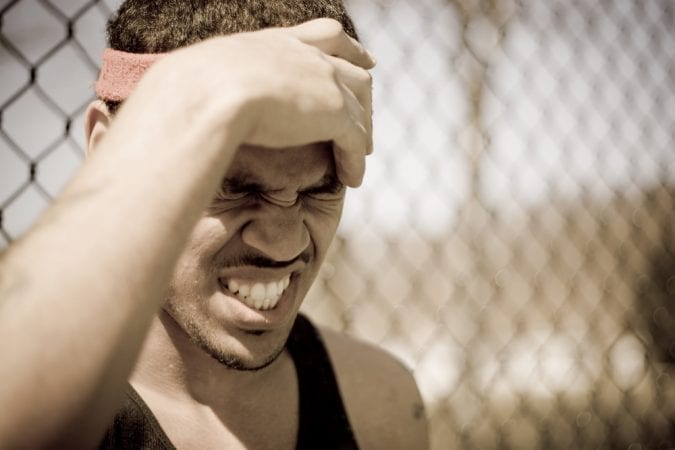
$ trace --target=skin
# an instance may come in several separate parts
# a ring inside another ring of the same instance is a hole
[[[208,351],[236,361],[244,368],[253,369],[264,365],[282,350],[303,299],[314,280],[337,228],[344,200],[345,188],[336,178],[328,145],[315,144],[281,151],[255,147],[246,147],[239,150],[225,178],[224,184],[238,183],[220,189],[205,214],[198,222],[179,261],[171,283],[165,311],[193,338],[204,344]],[[225,280],[234,278],[250,283],[275,281],[291,275],[290,284],[276,308],[262,312],[248,307],[222,285]],[[252,258],[261,258],[263,262],[246,262]],[[266,260],[272,268],[262,265]]]
[[[93,154],[34,228],[0,258],[0,404],[13,414],[0,414],[0,448],[89,448],[96,445],[118,406],[125,383],[130,378],[178,444],[200,444],[196,433],[207,430],[235,445],[255,447],[282,435],[281,448],[292,445],[297,396],[293,366],[284,352],[264,369],[253,372],[230,370],[196,345],[185,330],[190,316],[215,347],[253,368],[267,363],[285,337],[293,312],[278,319],[247,313],[216,287],[214,269],[228,270],[224,251],[265,253],[275,261],[286,261],[303,245],[311,255],[291,289],[294,311],[323,257],[326,237],[313,232],[310,223],[323,215],[313,213],[305,234],[298,222],[286,220],[298,211],[269,203],[244,208],[254,219],[257,210],[266,210],[264,223],[230,225],[227,207],[214,212],[212,202],[224,177],[247,145],[251,154],[273,148],[280,154],[316,150],[316,166],[326,170],[326,148],[316,149],[316,142],[332,142],[336,176],[347,186],[358,186],[363,176],[365,157],[372,148],[369,68],[375,64],[363,48],[345,35],[336,21],[321,19],[298,26],[216,38],[177,51],[162,59],[147,72],[113,121],[99,101],[87,111],[87,140]],[[281,247],[273,246],[268,222],[290,226],[289,237]],[[336,357],[337,372],[367,363],[368,351],[357,351],[356,359]],[[361,384],[342,377],[350,415],[362,412],[350,386]],[[282,180],[282,204],[308,181]],[[405,389],[382,405],[412,404],[420,399]],[[392,414],[393,428],[417,422],[413,430],[423,430],[425,422]],[[261,430],[253,426],[278,415],[287,417]],[[185,277],[196,274],[199,288],[188,293]],[[347,345],[328,339],[331,358]],[[171,410],[184,409],[184,419],[172,421]],[[250,277],[267,276],[270,271],[253,268]],[[276,156],[264,157],[260,163],[281,164]],[[333,212],[316,223],[334,223]],[[362,431],[357,431],[359,442],[372,442]],[[408,373],[400,386],[415,386]],[[250,328],[265,333],[252,335],[241,331]],[[379,369],[370,363],[361,373]],[[360,375],[362,382],[371,382],[370,375]],[[217,263],[206,269],[208,258]],[[213,243],[223,243],[222,252]]]
[[[154,324],[132,377],[132,383],[156,414],[167,435],[178,447],[211,448],[294,448],[297,429],[297,382],[292,362],[283,348],[303,299],[314,280],[335,232],[342,210],[345,187],[336,181],[332,153],[326,144],[314,144],[280,151],[256,147],[245,147],[239,150],[224,180],[240,180],[236,188],[226,187],[219,191],[194,229],[174,273],[167,302]],[[292,273],[291,281],[276,309],[261,312],[248,307],[221,286],[219,279],[233,276],[252,282],[278,279]],[[234,370],[221,363],[215,356],[224,354],[253,371]],[[250,255],[269,260],[275,267],[238,262]],[[265,423],[264,431],[251,424]],[[194,425],[187,429],[182,426],[186,421]]]

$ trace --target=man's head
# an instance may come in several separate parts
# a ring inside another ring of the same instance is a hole
[[[299,307],[316,276],[337,228],[344,200],[345,188],[336,178],[330,145],[315,144],[279,150],[256,147],[241,148],[211,205],[195,228],[175,270],[165,309],[178,325],[209,354],[230,367],[249,369],[263,367],[274,360],[282,350]]]
[[[184,332],[207,353],[230,367],[241,369],[257,369],[271,363],[281,352],[303,299],[317,275],[336,230],[341,214],[346,188],[338,181],[330,143],[317,143],[298,147],[279,149],[243,147],[238,151],[219,191],[195,228],[176,267],[165,306],[164,323],[179,333]],[[346,32],[355,38],[354,28],[340,0],[251,0],[247,1],[199,0],[127,0],[108,25],[109,44],[112,49],[135,53],[159,53],[190,45],[210,37],[271,27],[293,26],[314,18],[327,17],[340,21]],[[113,113],[118,104],[107,102],[108,109]]]

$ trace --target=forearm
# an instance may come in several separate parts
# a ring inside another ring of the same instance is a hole
[[[147,328],[161,301],[175,262],[192,227],[204,208],[239,144],[239,126],[223,127],[205,119],[188,128],[189,135],[172,135],[165,130],[184,129],[184,125],[173,127],[171,121],[194,120],[192,116],[162,111],[160,104],[142,116],[133,112],[145,100],[142,95],[125,106],[95,153],[33,230],[2,258],[0,286],[0,402],[6,412],[0,415],[0,446],[43,444],[53,438],[59,439],[70,423],[79,422],[77,428],[81,432],[91,431],[95,437],[103,421],[112,413],[116,399],[138,352]],[[127,134],[134,127],[142,127],[143,133]],[[45,407],[36,409],[35,402],[43,403]],[[12,436],[22,442],[11,441]]]

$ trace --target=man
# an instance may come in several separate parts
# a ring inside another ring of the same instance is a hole
[[[88,161],[33,230],[3,256],[0,283],[0,403],[0,448],[26,447],[177,448],[426,448],[426,425],[417,388],[409,372],[388,354],[338,333],[316,328],[297,312],[317,273],[339,222],[346,186],[359,186],[371,144],[370,56],[354,39],[353,27],[338,0],[249,2],[128,0],[108,27],[111,43],[97,88],[104,101],[95,101],[87,111]]]

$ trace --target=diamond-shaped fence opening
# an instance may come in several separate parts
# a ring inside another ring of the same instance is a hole
[[[64,113],[56,108],[52,104],[42,93],[39,88],[34,85],[3,110],[2,119],[2,133],[29,158],[36,159],[51,145],[62,138],[64,134]],[[39,132],[36,132],[39,125]]]
[[[42,63],[38,70],[37,83],[46,95],[66,113],[71,114],[88,103],[92,94],[82,87],[91,85],[91,80],[96,78],[96,70],[88,66],[87,62],[80,62],[78,50],[72,42],[61,47]],[[68,76],[64,77],[65,72]]]
[[[433,448],[675,448],[675,77],[675,6],[668,0],[610,2],[423,0],[348,0],[362,40],[379,59],[374,74],[375,148],[363,188],[349,193],[342,224],[330,255],[304,306],[317,319],[395,352],[414,372],[427,405]],[[80,164],[84,150],[83,116],[104,44],[105,21],[121,0],[1,0],[0,17],[0,249],[19,237],[36,219]]]
[[[44,57],[68,36],[67,28],[63,26],[59,16],[53,12],[48,2],[36,0],[15,1],[3,14],[2,31],[4,45],[12,47],[24,58],[32,64],[39,64]]]

